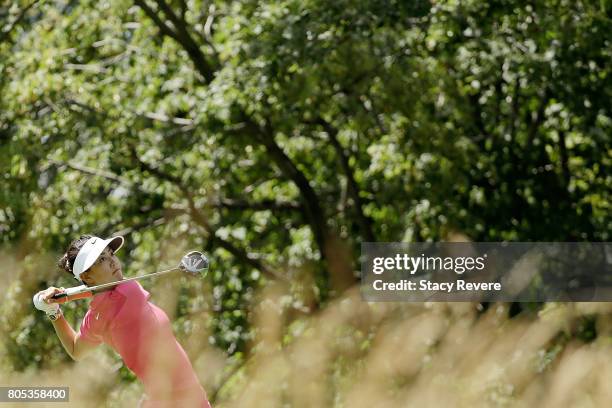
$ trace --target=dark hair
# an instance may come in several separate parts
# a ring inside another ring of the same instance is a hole
[[[72,241],[68,249],[62,257],[58,261],[58,267],[73,276],[73,268],[75,260],[80,250],[83,246],[93,235],[81,235],[79,238]]]

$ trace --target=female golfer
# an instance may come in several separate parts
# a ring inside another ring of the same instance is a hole
[[[206,395],[184,350],[174,337],[168,317],[163,310],[148,301],[150,294],[135,281],[127,281],[95,294],[84,317],[78,334],[63,317],[59,305],[51,298],[54,294],[63,292],[63,288],[51,287],[34,295],[34,306],[48,315],[65,350],[74,360],[78,360],[102,343],[106,343],[120,355],[127,367],[133,371],[143,384],[145,393],[138,406],[145,408],[178,407],[211,408]],[[104,240],[94,236],[84,235],[74,241],[58,262],[58,266],[88,286],[92,286],[122,280],[121,264],[115,254],[123,245],[124,239],[120,236]]]

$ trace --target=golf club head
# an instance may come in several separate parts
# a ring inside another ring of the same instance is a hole
[[[197,275],[204,275],[207,273],[209,266],[209,262],[207,257],[202,253],[198,251],[191,251],[184,256],[181,260],[180,264],[180,268],[185,271],[192,274]]]

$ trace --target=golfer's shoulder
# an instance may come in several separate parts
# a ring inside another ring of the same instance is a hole
[[[117,285],[115,290],[120,294],[124,296],[132,298],[137,297],[142,297],[146,299],[150,296],[148,292],[136,281],[128,281]]]
[[[114,321],[114,325],[121,324],[121,322],[131,321],[133,317],[139,315],[147,303],[149,295],[137,282],[131,281],[127,281],[116,286],[112,291],[104,292],[105,297],[100,296],[98,302],[90,304],[93,313],[101,319],[107,322]]]

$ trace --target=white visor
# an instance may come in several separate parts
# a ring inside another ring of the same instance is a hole
[[[80,274],[89,269],[96,261],[99,256],[108,245],[115,254],[122,246],[124,242],[124,238],[122,236],[118,236],[107,239],[106,240],[98,237],[91,237],[82,247],[76,257],[73,267],[73,273],[76,278],[80,280]]]

